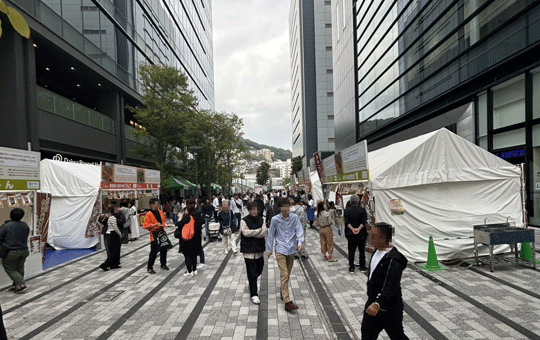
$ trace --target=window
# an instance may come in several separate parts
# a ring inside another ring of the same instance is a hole
[[[339,6],[339,2],[337,2],[336,7],[336,23],[337,23],[336,27],[337,41],[341,40],[340,39],[340,28],[339,30],[340,24],[340,15]]]
[[[326,23],[325,26],[325,28],[331,28],[332,26],[332,24],[330,23]]]
[[[345,0],[342,0],[342,14],[343,18],[342,19],[343,29],[345,29],[346,23],[346,11]]]
[[[525,122],[525,78],[523,74],[493,88],[493,128],[496,129],[515,124]]]
[[[533,119],[538,118],[540,118],[540,68],[538,68],[532,71],[533,81],[533,88],[532,92],[533,92],[532,96],[533,106]]]
[[[332,46],[326,46],[326,51],[332,51]]]
[[[530,196],[531,194],[533,201],[533,212],[529,218],[532,225],[539,226],[540,224],[540,125],[535,125],[537,126],[533,126],[533,136],[532,140],[533,162],[531,169],[532,173],[530,175],[532,183]]]
[[[478,141],[479,146],[487,150],[488,149],[487,134],[487,93],[485,92],[478,96]]]

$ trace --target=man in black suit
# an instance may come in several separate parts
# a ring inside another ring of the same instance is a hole
[[[391,340],[408,340],[408,337],[404,334],[403,323],[403,306],[404,308],[400,283],[403,270],[406,268],[407,260],[392,243],[392,237],[393,231],[392,226],[384,222],[376,223],[370,234],[371,245],[377,249],[371,259],[369,268],[370,272],[369,279],[367,285],[367,292],[368,296],[361,328],[362,336],[362,340],[376,340],[381,332],[384,328]]]

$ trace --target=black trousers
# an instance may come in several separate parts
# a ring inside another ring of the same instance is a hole
[[[248,279],[250,288],[250,297],[258,296],[258,292],[257,281],[258,277],[262,274],[264,266],[264,257],[260,257],[259,259],[245,259],[246,266]]]
[[[185,255],[185,260],[187,271],[190,273],[196,270],[197,266],[197,255],[195,256],[191,256]]]
[[[152,241],[151,242],[151,247],[148,264],[148,269],[153,269],[154,264],[157,257],[157,254],[160,253],[160,262],[161,266],[166,266],[167,262],[167,249],[160,249],[160,248],[156,240]]]
[[[106,234],[104,235],[107,252],[107,258],[102,265],[103,267],[110,268],[118,267],[120,263],[121,245],[121,239],[119,235],[115,232],[111,232],[111,234]]]
[[[127,244],[129,241],[129,239],[130,227],[125,227],[127,228],[123,228],[122,231],[123,236],[121,241],[122,241],[123,244]]]
[[[0,340],[6,340],[8,339],[7,336],[3,320],[3,313],[1,307],[0,308]]]
[[[403,304],[401,301],[398,305],[388,308],[384,311],[380,310],[376,316],[371,316],[365,313],[363,317],[361,329],[362,336],[362,340],[376,340],[383,329],[385,330],[391,340],[408,340],[408,337],[404,334],[403,323]],[[370,306],[366,303],[365,310]]]
[[[235,216],[237,220],[237,227],[240,228],[242,218],[242,214],[240,213],[235,213]]]
[[[358,247],[359,253],[359,257],[360,267],[362,268],[366,267],[365,248],[366,239],[357,239],[349,238],[348,241],[348,247],[349,265],[349,269],[354,269],[354,262],[356,250]]]

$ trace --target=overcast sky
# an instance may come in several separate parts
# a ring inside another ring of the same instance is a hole
[[[288,21],[290,0],[214,0],[213,7],[215,89],[216,111],[236,112],[244,121],[245,137],[256,142],[292,150],[290,102],[290,77]]]

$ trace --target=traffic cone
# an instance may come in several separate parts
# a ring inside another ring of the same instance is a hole
[[[534,251],[531,247],[530,243],[522,243],[521,248],[520,257],[525,260],[533,262],[533,252]],[[540,261],[536,261],[536,263],[540,263]]]
[[[429,239],[427,264],[420,267],[428,271],[434,272],[438,271],[445,270],[438,262],[434,244],[432,236],[430,236]]]

